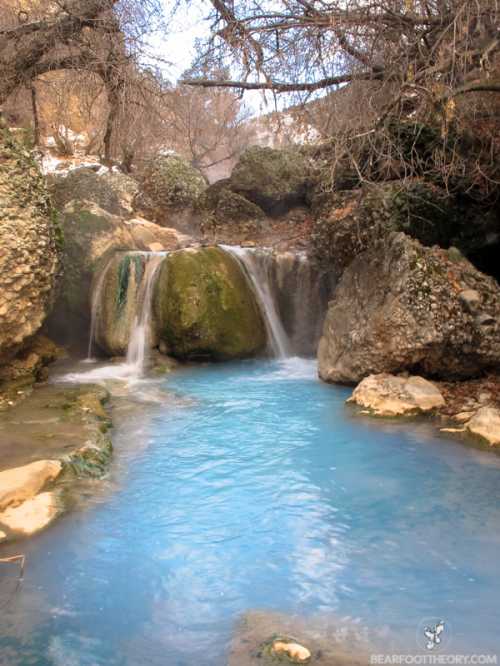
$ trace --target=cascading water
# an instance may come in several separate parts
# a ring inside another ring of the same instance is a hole
[[[275,301],[271,293],[269,285],[269,278],[264,265],[257,262],[255,256],[255,252],[248,248],[244,248],[237,246],[220,246],[227,252],[236,258],[248,276],[260,305],[262,313],[264,317],[270,344],[274,356],[280,358],[285,358],[291,355],[291,351],[287,334],[284,329],[275,305]]]
[[[138,298],[138,311],[135,317],[130,335],[130,339],[127,351],[127,363],[133,370],[133,374],[139,376],[143,375],[147,350],[151,345],[151,311],[153,290],[156,276],[166,253],[152,253],[147,261],[140,287]]]
[[[106,265],[96,281],[92,299],[91,326],[87,361],[93,361],[92,352],[95,346],[99,346],[99,339],[109,322],[104,313],[110,287],[108,283],[108,274],[113,271],[117,274],[118,294],[112,305],[113,322],[119,332],[118,337],[126,341],[126,363],[118,366],[113,366],[112,375],[136,378],[142,376],[144,372],[148,349],[152,346],[151,314],[153,290],[158,271],[168,252],[146,252],[132,251],[120,256],[113,256]]]
[[[240,263],[253,287],[265,318],[272,351],[274,356],[283,358],[291,355],[315,356],[329,300],[333,292],[334,284],[332,277],[329,273],[320,270],[304,253],[278,252],[267,249],[244,248],[237,246],[222,246],[224,250],[233,255]]]

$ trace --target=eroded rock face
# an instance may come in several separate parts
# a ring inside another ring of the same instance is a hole
[[[348,401],[366,409],[377,416],[399,416],[430,412],[443,406],[445,401],[439,389],[432,383],[419,376],[402,377],[383,373],[376,375],[371,375],[362,380],[356,388]]]
[[[6,130],[0,127],[0,350],[0,365],[4,363],[22,348],[23,344],[41,328],[52,306],[55,293],[56,278],[59,269],[58,250],[58,227],[45,182],[36,164],[29,153],[18,145]]]
[[[319,374],[327,382],[357,383],[370,374],[410,372],[438,378],[465,378],[477,376],[482,372],[500,367],[500,288],[494,280],[478,272],[466,259],[441,249],[425,247],[401,233],[394,233],[356,257],[343,274],[329,307],[318,352]],[[470,291],[476,291],[480,298],[471,297]]]
[[[170,254],[161,266],[155,291],[154,304],[155,319],[159,335],[166,345],[169,354],[175,357],[225,359],[250,357],[263,350],[266,344],[266,334],[261,314],[255,298],[237,261],[218,247],[193,250],[185,250]]]

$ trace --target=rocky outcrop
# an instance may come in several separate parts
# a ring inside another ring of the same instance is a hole
[[[327,381],[355,383],[372,374],[410,372],[438,378],[469,378],[500,366],[500,289],[496,281],[480,273],[457,252],[425,247],[402,233],[393,233],[356,257],[343,274],[329,307],[318,353],[320,377]]]
[[[41,327],[51,309],[55,295],[56,277],[59,270],[58,247],[61,240],[56,218],[43,177],[31,155],[18,145],[6,130],[0,126],[0,344],[0,366],[4,364],[23,348],[25,344]]]
[[[376,375],[371,375],[362,380],[356,388],[348,402],[355,404],[367,410],[375,416],[400,416],[431,412],[443,406],[445,401],[437,386],[421,377],[417,376],[403,377],[383,373]]]
[[[306,194],[308,179],[308,170],[306,158],[298,149],[280,150],[265,147],[253,146],[245,151],[234,168],[230,178],[230,189],[257,205],[267,213],[272,216],[282,215],[292,208],[306,203]]]
[[[168,353],[178,358],[209,358],[217,360],[250,357],[263,350],[266,344],[265,328],[257,302],[237,261],[218,247],[185,250],[170,254],[161,266],[155,291],[154,306],[155,320],[159,335],[164,342]]]
[[[329,195],[328,202],[315,222],[312,237],[313,252],[318,261],[329,265],[339,276],[358,254],[368,249],[378,240],[395,231],[402,231],[427,246],[438,245],[444,247],[460,244],[462,230],[470,225],[464,223],[464,216],[456,203],[445,191],[429,183],[416,179],[405,181],[369,184],[354,190],[335,192]]]

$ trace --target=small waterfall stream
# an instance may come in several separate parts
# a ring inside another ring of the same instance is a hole
[[[275,301],[271,293],[269,283],[269,277],[263,269],[264,267],[256,261],[255,252],[250,249],[237,246],[220,246],[227,252],[236,258],[242,267],[250,281],[264,317],[270,344],[274,356],[280,358],[285,358],[291,355],[288,337],[284,329],[275,305]]]
[[[150,252],[130,251],[123,256],[125,260],[132,258],[139,261],[129,263],[127,270],[127,285],[125,296],[125,301],[130,301],[134,314],[128,325],[128,342],[126,352],[126,362],[118,372],[124,371],[127,376],[134,377],[141,377],[144,373],[148,350],[152,345],[151,315],[153,291],[158,271],[168,252]],[[113,256],[104,267],[96,281],[92,297],[91,324],[88,349],[88,362],[94,361],[92,353],[98,342],[99,328],[102,324],[101,320],[106,296],[107,277],[111,268],[117,269],[116,256]],[[129,274],[129,270],[133,270],[133,279]]]
[[[292,356],[315,356],[329,300],[333,292],[334,284],[332,276],[326,272],[322,271],[309,259],[305,253],[279,252],[263,248],[245,248],[238,246],[221,246],[224,250],[232,255],[238,260],[251,284],[261,307],[265,320],[273,356],[280,358]]]
[[[127,364],[133,369],[133,373],[138,376],[142,375],[144,371],[145,362],[147,351],[151,346],[151,311],[153,290],[157,273],[166,254],[164,253],[152,253],[148,259],[145,268],[143,277],[140,285],[138,297],[138,308],[133,323],[130,335],[130,339],[127,351]]]

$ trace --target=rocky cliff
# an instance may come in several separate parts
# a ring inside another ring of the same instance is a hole
[[[55,297],[56,279],[59,269],[59,249],[61,238],[57,220],[45,182],[31,154],[21,147],[6,129],[0,127],[0,344],[0,365],[4,365],[17,354],[40,329],[50,311]]]

